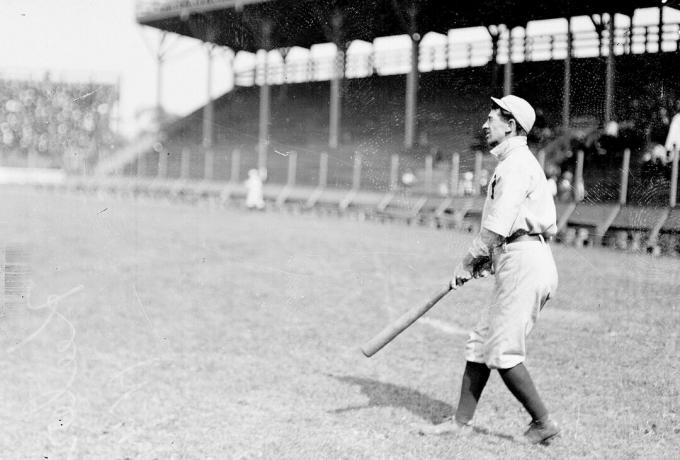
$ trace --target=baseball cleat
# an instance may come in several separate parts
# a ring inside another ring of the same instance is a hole
[[[463,436],[472,433],[472,425],[460,423],[451,417],[446,419],[441,423],[436,425],[424,424],[418,426],[416,432],[421,435],[459,435]]]
[[[543,422],[539,421],[532,421],[524,434],[527,440],[532,444],[548,444],[550,440],[551,440],[559,434],[560,430],[556,423],[549,419]]]

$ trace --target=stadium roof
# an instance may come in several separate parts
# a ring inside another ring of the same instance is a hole
[[[630,15],[638,8],[665,6],[679,7],[680,0],[574,0],[568,1],[524,0],[479,0],[459,2],[447,0],[138,0],[137,21],[141,24],[239,50],[250,51],[265,48],[309,47],[313,44],[334,41],[332,21],[335,13],[341,13],[342,19],[340,42],[359,40],[371,41],[376,37],[396,35],[412,32],[437,32],[444,33],[453,28],[496,25],[523,26],[529,21],[612,12]],[[268,47],[262,43],[262,29],[268,19],[272,25]]]

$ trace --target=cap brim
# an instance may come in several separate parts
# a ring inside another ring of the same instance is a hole
[[[511,112],[511,110],[501,101],[503,100],[494,97],[490,97],[490,98],[494,104],[503,109],[509,112]]]

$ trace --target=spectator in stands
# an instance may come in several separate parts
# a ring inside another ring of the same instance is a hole
[[[648,149],[651,151],[652,157],[659,160],[665,159],[666,155],[664,146],[669,132],[670,122],[667,109],[661,105],[652,117],[647,132]]]
[[[414,185],[416,181],[416,177],[414,173],[409,169],[407,169],[402,176],[401,179],[402,184],[406,187],[410,187]]]
[[[557,189],[559,201],[570,201],[573,196],[572,186],[573,174],[569,171],[565,171],[559,181]]]
[[[263,196],[263,184],[258,169],[250,169],[248,173],[248,179],[244,182],[247,190],[246,201],[246,207],[249,209],[263,210],[265,207]]]
[[[41,80],[4,80],[0,85],[0,151],[6,164],[25,165],[29,157],[36,166],[67,167],[81,171],[89,161],[96,161],[100,147],[114,142],[114,136],[110,126],[112,108],[117,97],[116,86],[96,83],[86,83],[54,82],[48,76]]]
[[[480,170],[480,175],[479,180],[478,180],[481,192],[482,195],[486,195],[486,192],[489,180],[489,171],[485,169]]]
[[[461,184],[462,191],[464,196],[470,196],[474,194],[474,181],[473,183],[474,175],[472,172],[468,171],[463,174],[463,180]]]
[[[529,136],[529,141],[542,147],[552,140],[554,137],[554,133],[548,124],[547,119],[543,110],[537,107],[536,112],[536,120],[533,128]]]
[[[668,134],[665,141],[665,149],[669,152],[671,152],[671,160],[675,148],[676,149],[680,150],[680,98],[675,103],[675,113],[673,117],[669,127]]]

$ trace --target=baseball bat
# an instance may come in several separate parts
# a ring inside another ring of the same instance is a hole
[[[361,346],[362,353],[367,357],[371,357],[422,316],[452,290],[449,284],[447,287],[439,291],[435,294],[425,303],[412,308],[395,320],[389,324],[380,332]]]

